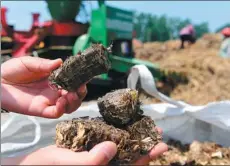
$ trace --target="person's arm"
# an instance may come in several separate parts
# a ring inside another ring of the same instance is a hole
[[[227,54],[227,45],[226,40],[224,40],[221,45],[219,52],[220,56],[225,58]]]
[[[192,36],[195,37],[195,29],[193,28],[192,27],[191,32]]]
[[[230,58],[230,39],[228,39],[228,44],[227,53],[227,57]]]

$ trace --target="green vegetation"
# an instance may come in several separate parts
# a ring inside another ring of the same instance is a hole
[[[185,20],[175,17],[167,17],[166,15],[158,16],[149,14],[139,13],[141,14],[136,14],[134,20],[134,29],[136,33],[138,39],[144,42],[151,41],[166,41],[171,39],[175,39],[179,37],[179,32],[181,28],[190,23],[192,23],[189,19],[185,19]],[[209,27],[207,22],[204,22],[200,24],[193,24],[195,28],[197,38],[201,37],[204,33],[208,33],[209,31]]]
[[[192,23],[192,21],[188,19],[182,19],[178,17],[169,17],[165,15],[160,16],[144,13],[135,13],[134,18],[134,30],[136,31],[136,35],[138,39],[144,42],[153,41],[165,41],[179,38],[179,31],[186,25]],[[193,24],[195,28],[196,32],[196,37],[199,38],[205,33],[209,33],[210,32],[209,25],[207,22],[203,22],[199,24]],[[84,1],[81,4],[81,6],[79,14],[82,20],[86,20],[83,22],[88,22],[89,20],[90,19],[86,19],[90,14],[87,10],[87,9],[90,5]],[[227,23],[217,28],[215,32],[220,32],[223,28],[228,27],[230,26],[230,23]]]

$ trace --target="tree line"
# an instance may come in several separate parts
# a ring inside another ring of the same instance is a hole
[[[182,28],[188,24],[190,24],[193,22],[189,19],[183,19],[176,17],[167,17],[166,15],[158,16],[150,14],[140,13],[134,15],[134,29],[136,33],[136,38],[144,42],[155,41],[165,41],[179,38],[179,32]],[[197,38],[201,37],[204,33],[209,33],[210,31],[209,27],[208,22],[203,22],[199,24],[193,24],[196,32],[196,36]]]
[[[134,17],[134,30],[136,33],[136,38],[142,41],[142,42],[155,41],[165,41],[169,40],[178,39],[179,37],[179,33],[182,28],[188,24],[190,24],[193,22],[189,19],[182,19],[178,17],[169,17],[165,15],[160,16],[144,13],[139,13],[135,12]],[[208,22],[203,22],[199,24],[193,24],[196,32],[196,37],[199,38],[204,34],[206,33],[210,33],[209,25]],[[90,22],[90,18],[91,12],[87,11],[87,7],[89,7],[89,3],[82,3],[86,1],[82,1],[81,8],[79,14],[79,18],[80,16],[81,20],[86,20],[83,22]],[[225,27],[230,26],[230,23],[226,23],[215,30],[215,32],[219,32]]]

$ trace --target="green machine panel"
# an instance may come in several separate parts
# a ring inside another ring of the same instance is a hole
[[[118,39],[132,39],[133,25],[133,12],[121,10],[113,7],[107,6],[106,15],[106,20],[107,36],[107,40],[110,41]]]
[[[90,30],[90,35],[93,41],[98,41],[103,44],[107,46],[113,41],[116,40],[130,40],[132,39],[133,25],[133,12],[127,11],[104,5],[100,5],[102,6],[98,9],[92,11],[91,25]]]

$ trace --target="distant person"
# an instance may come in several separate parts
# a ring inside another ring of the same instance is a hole
[[[230,58],[230,27],[226,27],[228,28],[224,28],[221,32],[221,33],[223,36],[224,37],[220,48],[220,56],[224,58]]]
[[[193,26],[194,25],[189,24],[191,25],[188,25],[181,29],[180,32],[181,45],[180,49],[183,49],[184,47],[184,42],[186,41],[190,43],[190,44],[193,43],[191,44],[195,43],[196,40],[195,35],[195,30]]]

